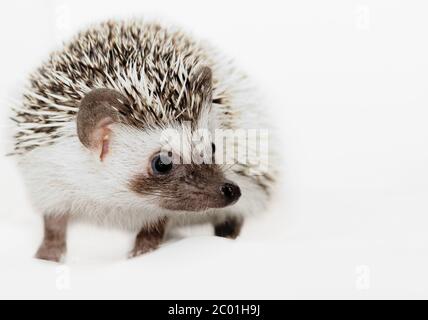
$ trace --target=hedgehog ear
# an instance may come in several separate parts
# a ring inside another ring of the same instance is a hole
[[[104,159],[108,152],[111,131],[110,126],[114,123],[119,122],[119,111],[124,108],[124,107],[128,101],[123,95],[116,91],[109,89],[95,89],[86,95],[81,102],[77,116],[77,132],[79,139],[84,146],[93,151],[99,153],[101,162]]]
[[[212,77],[212,71],[209,67],[205,66],[199,66],[194,72],[191,78],[192,89],[202,98],[202,102],[205,103],[212,101],[212,92],[213,88]]]

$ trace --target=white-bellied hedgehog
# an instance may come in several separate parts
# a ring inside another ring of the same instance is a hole
[[[92,27],[78,35],[60,51],[54,52],[47,61],[32,75],[21,107],[15,108],[13,119],[16,123],[15,150],[35,208],[44,216],[45,231],[43,241],[36,255],[40,259],[59,261],[66,250],[66,227],[70,219],[83,218],[139,232],[131,256],[136,256],[157,248],[169,228],[179,225],[208,222],[214,224],[215,235],[232,238],[238,237],[245,216],[265,209],[274,183],[268,164],[267,134],[257,134],[257,144],[249,143],[249,132],[263,132],[261,108],[247,77],[229,61],[208,45],[198,41],[176,29],[142,21],[110,21]],[[226,135],[220,136],[224,132],[233,132],[232,140]],[[240,151],[244,151],[244,158],[240,157]]]

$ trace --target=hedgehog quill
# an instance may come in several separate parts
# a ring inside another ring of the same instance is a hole
[[[248,161],[237,161],[236,139],[217,139],[217,130],[236,131],[264,128],[262,109],[245,74],[215,49],[178,29],[141,21],[109,21],[94,26],[80,33],[60,50],[51,54],[49,59],[32,74],[21,105],[14,109],[13,119],[16,123],[15,150],[33,205],[44,218],[44,237],[35,257],[40,259],[60,262],[66,251],[67,226],[72,220],[82,219],[109,226],[124,228],[137,234],[134,247],[128,256],[135,257],[159,248],[168,230],[184,225],[209,223],[213,225],[215,235],[235,239],[239,234],[246,216],[264,211],[269,201],[274,182],[274,175],[267,164],[254,161],[256,150],[244,142]],[[172,138],[164,132],[174,132],[179,139]],[[231,146],[234,152],[224,152]]]

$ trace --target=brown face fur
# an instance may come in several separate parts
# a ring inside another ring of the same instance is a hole
[[[237,202],[240,196],[240,192],[239,187],[227,180],[226,180],[220,167],[214,164],[174,164],[172,170],[166,174],[156,174],[151,168],[148,175],[142,174],[136,177],[130,184],[131,190],[144,196],[153,195],[159,198],[159,206],[166,209],[177,211],[202,211],[211,208],[222,208],[233,204]],[[225,193],[225,185],[233,188],[233,195]]]

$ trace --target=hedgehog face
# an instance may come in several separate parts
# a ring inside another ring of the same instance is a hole
[[[237,202],[241,195],[240,188],[234,183],[226,179],[220,166],[215,164],[208,164],[204,163],[198,164],[193,163],[189,164],[182,164],[178,155],[171,152],[166,154],[156,153],[149,158],[146,172],[138,175],[134,178],[131,184],[131,190],[145,196],[156,196],[159,207],[166,209],[178,211],[200,211],[212,208],[222,208],[233,204]]]
[[[206,109],[201,108],[198,119],[187,125],[179,122],[154,129],[153,127],[147,129],[133,126],[126,118],[129,102],[121,93],[108,89],[96,89],[87,94],[81,103],[77,117],[77,132],[81,143],[95,154],[103,165],[100,169],[103,173],[100,183],[108,184],[114,181],[114,185],[123,187],[114,192],[122,194],[125,186],[133,196],[128,199],[135,200],[135,194],[157,208],[179,211],[203,211],[208,209],[221,208],[235,204],[241,196],[241,191],[238,185],[226,179],[222,167],[212,162],[216,148],[208,136],[196,134],[197,141],[194,140],[195,133],[201,131],[195,127],[206,127],[208,122]],[[200,92],[198,102],[206,105],[211,99],[211,75],[209,69],[204,69],[195,75],[194,88]],[[179,133],[181,143],[177,143],[164,138],[168,128]]]
[[[147,131],[126,126],[122,124],[109,126],[111,131],[107,139],[101,139],[104,146],[108,140],[108,147],[99,147],[99,152],[103,154],[101,162],[97,152],[94,161],[100,162],[99,171],[103,174],[100,178],[100,184],[112,184],[121,188],[117,191],[122,197],[126,188],[130,203],[147,207],[151,210],[164,209],[175,211],[190,211],[194,212],[230,206],[236,203],[242,194],[238,185],[225,177],[224,166],[215,163],[215,146],[211,142],[191,144],[188,130],[177,131],[179,135],[183,137],[182,143],[176,143],[164,144],[162,134],[165,130],[160,128]],[[115,199],[119,194],[111,194]],[[201,157],[194,157],[197,153]]]

